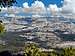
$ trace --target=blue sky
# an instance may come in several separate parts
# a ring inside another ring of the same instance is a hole
[[[64,0],[40,0],[46,5],[44,6],[48,6],[50,4],[57,4],[58,7],[62,7],[60,6],[64,5],[60,2]],[[24,2],[28,2],[29,6],[31,6],[31,4],[36,0],[16,0],[17,2],[16,6],[18,6],[22,7],[22,5]]]

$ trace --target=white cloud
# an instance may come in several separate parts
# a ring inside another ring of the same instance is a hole
[[[47,9],[49,14],[49,11],[51,15],[58,15],[62,10],[63,9],[56,6],[58,5],[54,4],[50,4],[48,8]]]
[[[26,1],[24,4],[23,2],[23,7],[28,8],[29,8],[28,3]]]
[[[9,7],[8,9],[8,13],[15,14],[17,14],[23,12],[23,8],[22,7],[18,7],[14,6],[13,7]]]
[[[46,9],[44,3],[40,1],[35,1],[34,4],[33,2],[31,7],[32,9],[33,14],[34,13],[38,12],[39,13],[45,13]]]
[[[57,15],[61,14],[62,15],[75,15],[75,0],[65,0],[63,1],[65,2],[61,1],[63,3],[63,7],[59,8],[59,6],[58,8],[56,4],[52,5],[54,4],[50,4],[48,8],[47,7],[48,13],[50,12],[53,16],[53,14]]]
[[[75,0],[64,0],[64,3],[62,8],[62,12],[65,14],[75,14]]]
[[[23,4],[23,12],[28,13],[30,13],[31,9],[28,5],[28,3],[26,2],[24,3]]]
[[[52,5],[51,3],[49,6],[49,7],[52,13],[55,12],[59,11],[58,10],[58,8],[56,4]]]
[[[64,4],[68,4],[72,2],[72,0],[64,0]]]
[[[34,1],[36,2],[32,3],[32,7],[40,7],[44,8],[44,3],[43,3],[40,1]]]
[[[71,6],[71,2],[73,1],[69,0],[64,0],[64,3],[62,9],[64,13],[71,13],[72,12],[72,8],[69,6]]]

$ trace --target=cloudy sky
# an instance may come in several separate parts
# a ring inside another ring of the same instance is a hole
[[[61,1],[64,1],[62,0],[40,0],[38,1],[42,1],[46,7],[47,6],[50,4],[57,4],[57,6],[61,7],[62,5]],[[37,0],[17,0],[18,4],[17,2],[17,6],[23,6],[21,5],[25,2],[27,2],[30,7],[32,4],[33,3]]]
[[[17,0],[17,4],[13,4],[15,5],[9,8],[5,7],[7,8],[2,8],[2,11],[0,13],[1,14],[5,16],[8,16],[9,13],[9,16],[14,14],[17,15],[27,16],[31,16],[37,14],[41,16],[41,15],[45,16],[46,15],[50,16],[53,15],[64,15],[62,16],[67,15],[74,15],[75,13],[75,0],[37,0],[39,1],[35,0]]]

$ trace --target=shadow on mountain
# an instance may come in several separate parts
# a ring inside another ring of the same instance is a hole
[[[1,53],[0,51],[0,56],[24,56],[24,54],[17,54],[19,53],[15,54],[14,54],[9,51],[2,51]]]

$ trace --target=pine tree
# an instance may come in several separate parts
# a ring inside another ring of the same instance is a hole
[[[16,0],[0,0],[0,7],[4,7],[8,6],[8,7],[13,5],[13,3],[17,3]]]

